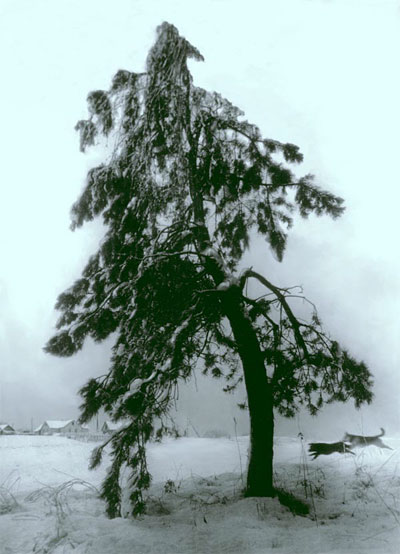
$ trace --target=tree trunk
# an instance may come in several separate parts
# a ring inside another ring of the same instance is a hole
[[[267,376],[263,357],[257,337],[251,322],[246,315],[243,310],[239,289],[228,290],[222,301],[223,308],[229,320],[238,348],[243,367],[244,377],[247,394],[250,419],[250,445],[246,492],[246,496],[274,496],[273,477],[273,449],[274,421],[272,391]]]
[[[242,293],[241,289],[234,286],[220,296],[223,310],[230,323],[237,345],[243,368],[245,384],[247,392],[250,421],[250,445],[246,492],[246,496],[274,496],[273,479],[273,450],[274,418],[271,386],[268,382],[264,360],[256,333],[243,308]],[[194,231],[197,250],[201,252],[211,244],[209,233],[205,221],[204,203],[201,191],[195,186],[196,180],[196,165],[197,147],[190,131],[190,123],[188,118],[188,131],[189,142],[193,145],[189,154],[189,166],[191,170],[190,192],[193,203],[195,227]],[[205,268],[209,275],[213,277],[216,287],[226,279],[225,273],[212,258],[205,261]]]

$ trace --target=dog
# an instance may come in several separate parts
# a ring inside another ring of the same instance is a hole
[[[332,443],[309,443],[309,449],[310,455],[314,461],[319,455],[329,455],[335,452],[343,454],[348,453],[355,455],[355,453],[350,450],[350,445],[343,441]]]
[[[377,435],[373,436],[367,436],[357,435],[351,434],[346,432],[344,436],[343,441],[349,442],[352,447],[365,447],[373,445],[379,448],[393,450],[392,448],[385,444],[383,442],[380,438],[381,436],[385,435],[385,430],[381,427],[381,433]]]

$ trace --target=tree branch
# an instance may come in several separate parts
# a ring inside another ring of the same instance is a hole
[[[303,352],[305,358],[308,358],[309,356],[308,350],[306,344],[300,331],[300,327],[301,325],[293,313],[287,302],[284,293],[283,295],[280,289],[271,283],[264,277],[251,269],[246,270],[242,277],[246,279],[252,277],[256,279],[261,283],[267,288],[273,292],[280,302],[291,324],[298,344],[301,348]]]

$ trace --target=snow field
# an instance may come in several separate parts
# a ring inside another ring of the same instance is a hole
[[[384,438],[394,451],[371,447],[356,450],[357,456],[333,454],[310,461],[306,452],[307,444],[296,438],[278,437],[275,446],[275,484],[306,502],[311,510],[307,517],[295,515],[275,498],[243,498],[241,494],[247,458],[248,437],[208,439],[193,438],[169,439],[160,444],[150,444],[148,453],[150,470],[153,475],[153,484],[149,492],[148,513],[139,519],[121,518],[110,520],[105,516],[103,502],[98,499],[95,487],[99,487],[105,473],[107,461],[96,471],[87,470],[89,456],[94,444],[77,442],[63,437],[9,436],[0,438],[0,485],[5,497],[0,495],[0,534],[2,538],[1,554],[50,553],[100,554],[165,553],[199,554],[208,553],[280,554],[381,553],[398,552],[400,543],[400,440]],[[126,515],[130,507],[123,501],[123,511]]]

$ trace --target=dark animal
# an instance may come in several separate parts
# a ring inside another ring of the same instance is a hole
[[[348,453],[356,455],[349,449],[350,445],[343,441],[332,443],[309,443],[309,449],[310,455],[314,461],[319,455],[329,455],[335,452],[343,454]]]
[[[343,441],[349,442],[353,447],[359,446],[360,447],[365,447],[371,445],[384,449],[384,448],[393,450],[392,448],[383,443],[383,441],[379,438],[385,434],[385,430],[381,427],[381,433],[377,435],[373,436],[366,436],[350,434],[346,432],[344,436]]]

